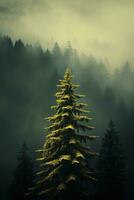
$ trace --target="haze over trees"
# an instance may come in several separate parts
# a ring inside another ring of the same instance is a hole
[[[7,182],[11,181],[11,174],[15,166],[15,162],[18,148],[25,139],[32,148],[37,148],[43,136],[44,123],[43,118],[48,116],[50,113],[49,108],[54,102],[53,94],[55,93],[55,86],[57,82],[63,74],[67,66],[71,66],[74,76],[74,81],[78,82],[81,86],[81,91],[88,96],[86,96],[86,101],[90,102],[92,114],[94,119],[93,124],[96,128],[96,134],[100,136],[100,140],[103,136],[103,134],[109,120],[114,119],[121,133],[121,137],[125,153],[128,172],[128,184],[127,193],[129,199],[133,197],[132,191],[134,179],[133,168],[134,170],[134,161],[131,156],[133,153],[134,127],[133,123],[134,119],[134,91],[133,87],[134,83],[134,73],[133,66],[127,62],[123,66],[116,70],[111,74],[105,63],[91,55],[78,55],[76,51],[69,45],[65,49],[61,49],[57,42],[52,50],[42,49],[40,45],[39,47],[25,44],[20,40],[14,42],[8,37],[0,37],[0,83],[1,87],[0,110],[0,129],[1,133],[0,150],[3,154],[1,161],[1,169],[0,174],[2,183],[0,193],[1,199],[6,199],[5,195],[7,186]],[[99,142],[96,143],[97,149],[99,149]],[[10,161],[10,168],[7,166]],[[6,159],[8,154],[8,160]]]

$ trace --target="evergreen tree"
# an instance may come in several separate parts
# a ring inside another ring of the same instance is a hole
[[[60,68],[60,72],[62,70],[64,70],[63,65],[63,58],[62,51],[58,43],[56,42],[54,45],[54,46],[52,50],[52,55],[53,63],[57,70],[58,69],[59,70]]]
[[[80,95],[74,92],[75,88],[79,87],[78,85],[74,85],[71,81],[72,77],[71,70],[67,69],[64,76],[64,80],[60,80],[60,85],[58,85],[59,90],[56,94],[57,100],[56,99],[57,105],[52,106],[56,113],[52,116],[47,118],[51,125],[47,128],[48,132],[43,148],[39,151],[41,156],[37,159],[41,162],[41,168],[37,174],[38,176],[38,180],[35,187],[31,189],[34,193],[38,192],[38,193],[35,199],[58,200],[63,200],[68,199],[72,200],[77,198],[82,200],[89,199],[90,195],[89,193],[88,182],[91,183],[95,181],[94,172],[91,168],[89,161],[91,157],[95,157],[98,153],[93,152],[87,147],[83,144],[89,141],[93,140],[98,136],[91,135],[87,135],[85,131],[89,131],[94,128],[85,123],[88,122],[92,119],[88,115],[88,111],[83,108],[87,105],[84,103],[80,103],[79,100],[84,95]],[[80,133],[84,130],[84,134]]]
[[[59,57],[57,58],[61,57],[62,52],[61,51],[59,44],[56,42],[54,45],[52,52],[55,58],[56,58]]]
[[[113,121],[110,121],[108,130],[107,131],[102,142],[102,146],[101,148],[99,160],[98,164],[99,174],[99,179],[98,184],[99,182],[98,189],[100,194],[104,195],[105,199],[106,197],[106,200],[109,195],[109,199],[123,199],[123,195],[125,176],[126,176],[124,160],[122,148],[122,145],[121,145],[119,136],[114,124]]]
[[[13,200],[24,200],[26,199],[25,194],[28,190],[28,187],[32,187],[34,182],[33,164],[33,163],[27,152],[28,149],[25,143],[22,146],[22,148],[19,156],[18,157],[18,164],[15,170],[14,175],[14,179],[10,188],[10,192],[11,198]]]

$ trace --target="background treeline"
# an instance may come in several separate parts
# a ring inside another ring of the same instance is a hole
[[[50,115],[50,106],[53,105],[55,100],[54,95],[56,91],[56,85],[63,75],[66,67],[69,66],[73,69],[74,81],[81,85],[80,90],[84,94],[86,94],[86,102],[89,102],[89,107],[92,112],[93,120],[93,124],[96,128],[95,133],[100,136],[96,144],[96,150],[100,149],[101,138],[105,135],[105,130],[110,119],[113,119],[120,133],[121,140],[123,144],[128,175],[127,186],[127,195],[129,199],[133,194],[132,190],[134,182],[134,171],[133,173],[134,163],[133,155],[134,125],[134,68],[127,62],[120,68],[111,73],[110,70],[102,60],[98,60],[93,56],[82,55],[78,56],[77,52],[73,49],[69,43],[65,49],[61,49],[57,43],[56,43],[51,51],[47,49],[43,50],[40,46],[34,46],[26,44],[19,40],[14,43],[9,37],[0,37],[0,84],[1,88],[0,109],[0,132],[1,136],[0,145],[1,156],[0,167],[0,175],[1,179],[0,184],[0,192],[1,199],[5,199],[6,188],[8,187],[12,179],[12,172],[16,164],[16,158],[18,154],[18,150],[23,140],[27,141],[32,152],[42,143],[42,139],[44,139],[44,131],[45,123],[44,118]]]

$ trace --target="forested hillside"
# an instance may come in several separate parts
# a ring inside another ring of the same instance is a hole
[[[101,139],[104,135],[107,124],[111,119],[114,121],[119,131],[124,148],[126,164],[128,173],[127,188],[127,196],[132,195],[131,189],[132,189],[134,182],[134,171],[133,173],[134,163],[133,155],[134,125],[134,68],[127,62],[120,68],[117,69],[113,72],[111,72],[106,63],[97,59],[91,55],[78,55],[69,43],[65,49],[61,49],[57,42],[52,50],[44,49],[40,46],[34,46],[26,44],[19,40],[14,43],[9,37],[0,37],[0,83],[1,87],[0,110],[0,128],[1,136],[0,143],[1,159],[0,163],[1,167],[0,174],[1,180],[0,185],[1,199],[5,199],[5,191],[10,183],[13,169],[16,163],[16,159],[18,152],[18,150],[23,141],[27,141],[32,151],[41,144],[41,139],[44,138],[44,118],[50,115],[50,111],[49,107],[54,103],[53,95],[56,91],[56,85],[67,67],[71,66],[74,76],[75,83],[81,84],[79,90],[86,94],[86,102],[88,102],[93,118],[93,124],[96,128],[95,133],[101,137],[97,142],[96,148],[98,151]]]

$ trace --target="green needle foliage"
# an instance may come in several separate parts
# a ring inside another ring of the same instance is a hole
[[[24,143],[22,146],[21,152],[19,154],[18,159],[18,163],[16,168],[14,172],[13,182],[12,183],[9,189],[9,193],[10,197],[11,200],[26,200],[25,193],[28,192],[28,188],[33,186],[34,184],[34,166],[32,161],[28,154],[28,149],[26,144]]]
[[[99,189],[98,187],[99,192],[103,194],[106,200],[110,195],[109,199],[123,199],[124,189],[124,185],[126,178],[126,169],[124,161],[124,157],[119,135],[113,122],[114,121],[110,121],[108,129],[103,139],[101,148],[100,155],[98,163],[98,166],[97,166],[100,172],[98,177]]]
[[[97,136],[91,135],[87,135],[86,131],[90,131],[94,128],[86,124],[92,119],[88,116],[88,112],[85,108],[86,104],[84,103],[80,103],[79,99],[85,96],[75,93],[75,89],[79,87],[71,82],[72,77],[71,70],[67,69],[64,76],[64,79],[60,81],[58,92],[56,93],[57,101],[56,99],[57,104],[51,107],[51,108],[55,110],[55,114],[47,119],[50,123],[50,126],[47,128],[48,132],[43,148],[39,151],[41,156],[37,159],[42,163],[40,164],[41,170],[37,173],[38,177],[38,180],[35,188],[32,190],[38,193],[36,199],[57,200],[75,199],[77,198],[82,200],[89,199],[90,194],[89,193],[88,182],[90,183],[96,180],[93,174],[94,173],[90,166],[89,161],[90,157],[94,157],[98,154],[92,151],[83,143],[96,139]],[[80,134],[83,130],[84,134]]]

